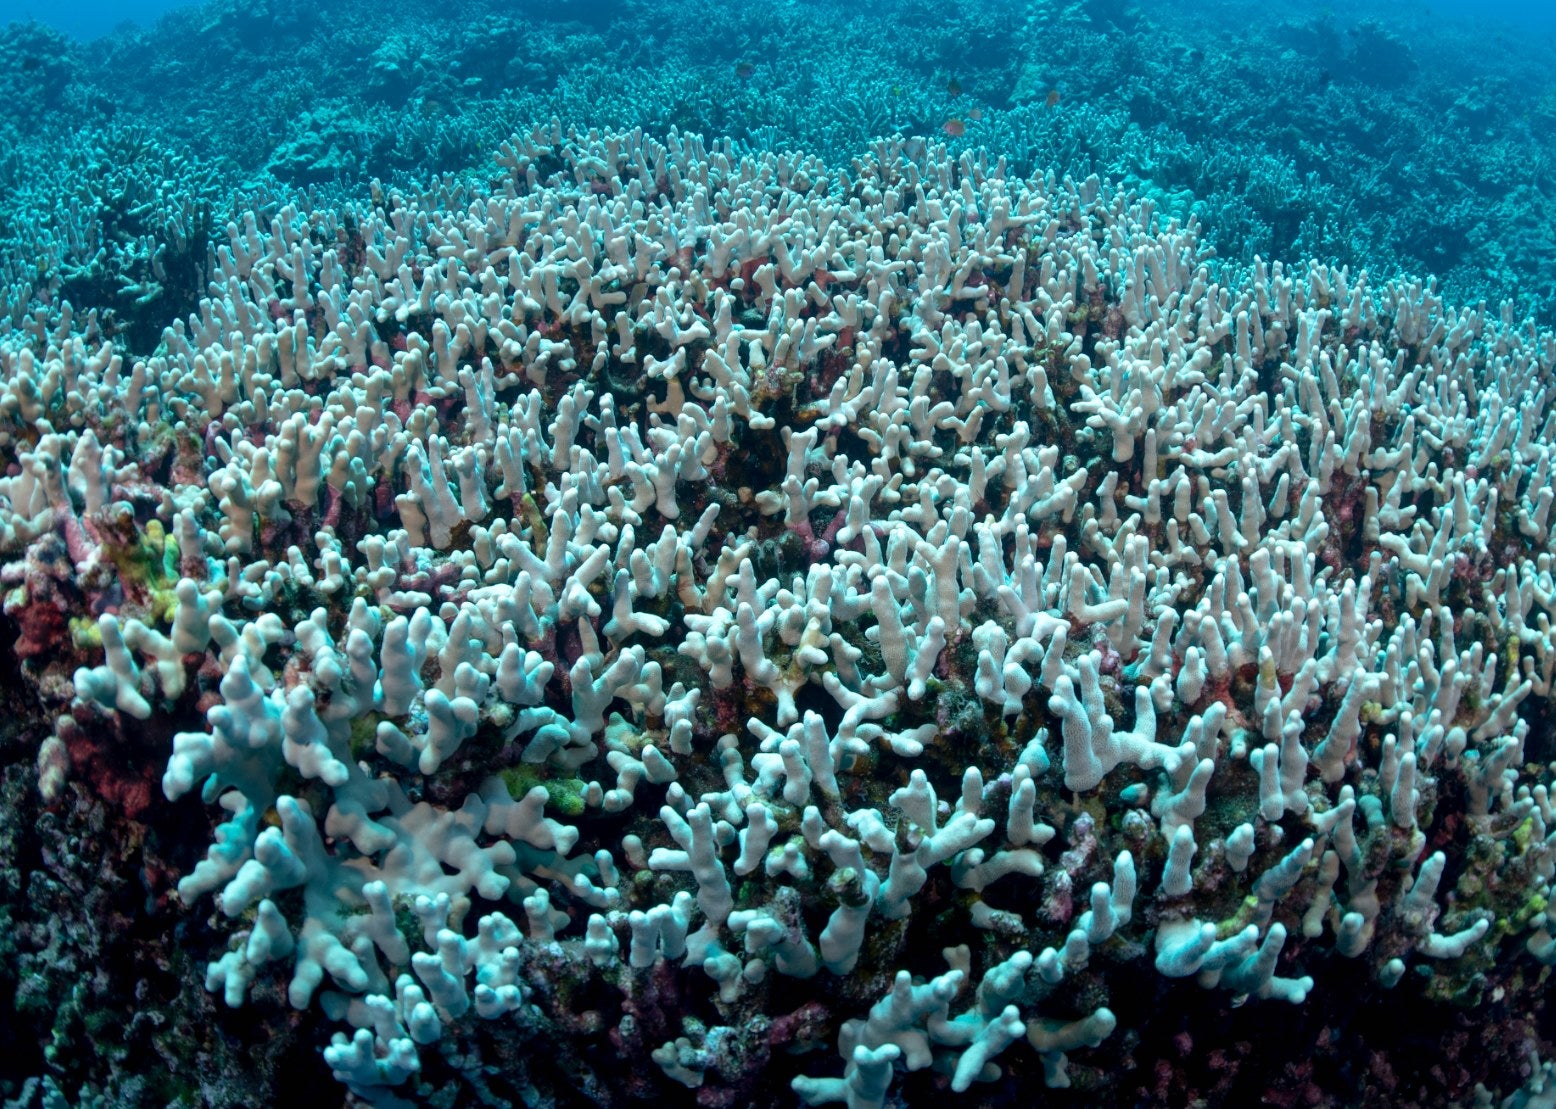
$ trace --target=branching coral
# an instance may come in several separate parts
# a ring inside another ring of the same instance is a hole
[[[230,225],[201,311],[167,332],[165,354],[129,365],[72,337],[16,337],[0,348],[6,578],[46,603],[62,538],[77,572],[67,613],[99,615],[58,698],[61,738],[134,720],[167,743],[166,798],[195,793],[226,814],[205,857],[177,886],[186,905],[214,904],[238,925],[228,951],[211,953],[206,985],[235,1007],[280,963],[292,1004],[346,1023],[324,1057],[357,1094],[416,1081],[424,1047],[479,1020],[568,1022],[577,995],[614,997],[615,1042],[677,1084],[728,1099],[766,1071],[771,1046],[835,1039],[841,1060],[786,1075],[806,1102],[881,1105],[899,1076],[931,1071],[957,1092],[1039,1068],[1050,1086],[1119,1027],[1114,994],[1126,975],[1189,980],[1236,1002],[1309,1004],[1316,968],[1345,960],[1381,990],[1415,968],[1445,993],[1472,991],[1482,967],[1551,960],[1549,737],[1533,725],[1551,695],[1548,377],[1556,340],[1409,285],[1374,287],[1340,269],[1259,267],[1239,286],[1218,285],[1197,254],[1196,235],[1092,181],[1017,180],[979,156],[883,141],[846,169],[796,155],[737,156],[731,146],[549,128],[506,145],[501,183],[340,213],[295,211]],[[669,1020],[668,996],[691,997],[718,1022]],[[773,1010],[798,982],[826,1019]],[[71,773],[54,744],[41,771],[53,797]],[[769,1044],[748,1031],[756,1018],[786,1022]]]

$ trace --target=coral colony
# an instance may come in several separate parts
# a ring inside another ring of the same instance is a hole
[[[145,359],[127,360],[71,312],[26,320],[0,345],[0,533],[7,613],[24,663],[69,642],[86,665],[28,670],[58,720],[37,755],[36,789],[54,802],[107,746],[144,733],[166,744],[160,797],[119,784],[135,811],[203,801],[215,835],[175,889],[189,916],[216,915],[231,942],[200,951],[206,988],[235,1010],[272,986],[337,1029],[320,1048],[334,1078],[367,1102],[411,1099],[428,1058],[484,1021],[600,1034],[649,1081],[717,1106],[783,1056],[787,1104],[883,1107],[921,1070],[948,1092],[1037,1098],[1090,1072],[1128,1031],[1109,1004],[1117,982],[1154,976],[1252,1008],[1313,1005],[1316,966],[1343,962],[1357,990],[1395,990],[1408,975],[1447,997],[1499,965],[1556,963],[1549,710],[1554,669],[1552,337],[1487,310],[1454,310],[1427,288],[1320,266],[1212,272],[1187,227],[1094,180],[1018,179],[999,161],[891,139],[845,166],[672,135],[569,133],[549,126],[504,147],[500,183],[233,222],[216,252],[208,298]]]

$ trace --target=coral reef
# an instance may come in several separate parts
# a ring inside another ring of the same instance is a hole
[[[1200,217],[1206,246],[1237,267],[1272,258],[1321,257],[1387,278],[1436,273],[1449,303],[1517,301],[1553,324],[1550,178],[1556,149],[1556,94],[1551,39],[1376,0],[1252,21],[1238,0],[1176,5],[1059,0],[1031,3],[907,0],[889,5],[683,1],[517,5],[475,0],[452,9],[364,0],[214,1],[84,45],[31,25],[0,35],[0,85],[13,109],[0,123],[0,318],[61,302],[52,275],[95,264],[94,202],[70,208],[85,184],[111,212],[116,195],[68,163],[116,129],[142,132],[191,171],[170,172],[140,218],[187,234],[186,210],[211,205],[217,227],[238,213],[358,197],[373,178],[401,187],[436,175],[486,173],[492,148],[537,121],[730,135],[755,150],[800,149],[844,164],[870,141],[896,133],[939,137],[952,120],[964,132],[952,147],[999,150],[1016,170],[1120,179],[1181,218]],[[125,311],[110,248],[106,282],[68,295],[74,308]],[[142,316],[151,337],[194,303],[173,297]],[[222,170],[222,189],[206,189],[209,168]]]
[[[0,541],[8,649],[31,774],[6,777],[8,811],[43,815],[0,843],[8,857],[47,851],[99,908],[93,944],[51,949],[41,901],[6,939],[40,970],[13,987],[79,1039],[61,994],[112,987],[84,971],[132,932],[181,935],[175,960],[142,972],[134,1043],[169,1060],[168,1082],[193,1083],[261,1026],[290,1028],[284,1043],[213,1073],[273,1090],[303,1044],[352,1097],[368,1103],[884,1104],[943,1096],[1074,1098],[1076,1104],[1350,1100],[1401,1105],[1540,1096],[1545,982],[1556,959],[1552,787],[1551,335],[1505,311],[1454,308],[1423,282],[1376,282],[1339,266],[1259,264],[1234,281],[1210,266],[1197,229],[1096,178],[1023,177],[989,154],[900,138],[876,141],[847,164],[670,133],[572,131],[553,123],[503,144],[499,179],[242,216],[214,233],[207,295],[144,358],[124,354],[97,312],[38,307],[0,341]],[[60,1049],[36,1061],[81,1097],[124,1092],[131,1061],[99,1058],[86,1073]],[[61,843],[60,820],[136,829],[134,841]],[[238,1104],[232,1089],[158,1089],[146,1098]],[[1411,1041],[1431,1043],[1432,1067],[1400,1062]]]

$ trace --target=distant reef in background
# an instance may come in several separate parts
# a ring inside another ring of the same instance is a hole
[[[566,126],[669,128],[737,139],[755,149],[799,149],[844,163],[882,135],[925,135],[1006,155],[1016,170],[1113,178],[1177,217],[1196,216],[1223,262],[1317,257],[1382,277],[1435,275],[1448,304],[1515,300],[1514,316],[1556,319],[1556,83],[1552,40],[1359,5],[1250,20],[1246,4],[1196,5],[1192,12],[1106,0],[1050,0],[1029,4],[912,0],[891,4],[617,1],[517,5],[489,0],[454,5],[218,0],[85,44],[33,22],[0,30],[0,251],[0,319],[60,301],[110,314],[127,349],[148,354],[171,319],[191,312],[204,292],[206,245],[232,213],[357,195],[371,179],[396,188],[440,175],[492,173],[492,151],[510,134],[555,117]]]

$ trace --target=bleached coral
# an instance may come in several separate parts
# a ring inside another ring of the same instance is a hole
[[[338,215],[282,209],[268,228],[231,226],[202,313],[167,330],[164,352],[129,369],[75,339],[26,336],[0,348],[10,434],[49,427],[0,484],[0,533],[16,571],[43,534],[62,529],[83,582],[154,538],[164,562],[100,600],[100,663],[77,670],[71,711],[82,719],[155,721],[171,742],[164,794],[200,793],[228,815],[179,892],[244,924],[207,983],[237,1005],[270,963],[291,960],[290,998],[352,1024],[325,1053],[353,1089],[410,1081],[422,1046],[470,1013],[496,1020],[543,995],[525,967],[544,957],[628,992],[673,967],[729,1008],[761,1009],[775,975],[804,979],[838,1007],[851,996],[828,983],[898,970],[890,993],[841,1026],[842,1078],[796,1078],[806,1101],[881,1105],[896,1068],[947,1067],[954,1091],[997,1078],[1027,1040],[1051,1085],[1067,1082],[1066,1059],[1114,1030],[1112,1010],[1066,996],[1082,973],[1104,993],[1107,967],[1300,1005],[1313,979],[1276,974],[1292,936],[1394,984],[1410,960],[1486,960],[1508,931],[1549,960],[1550,919],[1516,907],[1551,894],[1549,767],[1528,764],[1529,708],[1550,696],[1552,588],[1546,374],[1556,341],[1483,312],[1447,310],[1429,289],[1262,264],[1228,284],[1197,257],[1195,235],[1091,181],[1012,180],[1001,164],[883,141],[845,170],[799,156],[743,156],[691,136],[565,135],[551,127],[505,146],[498,185],[353,212],[354,251]],[[163,530],[138,540],[125,468],[172,418],[210,443],[209,473],[182,468],[145,508]],[[1424,854],[1451,782],[1471,833],[1496,846],[1447,899],[1442,853]],[[981,946],[935,975],[900,923],[934,904]],[[703,1082],[718,1035],[688,1033],[644,1047],[675,1082]],[[407,911],[421,923],[417,952],[393,921]],[[51,754],[44,788],[57,796],[64,770]]]

